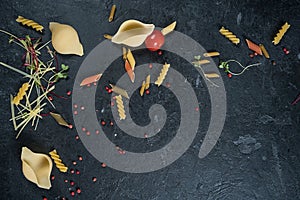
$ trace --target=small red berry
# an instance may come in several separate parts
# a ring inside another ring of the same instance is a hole
[[[93,182],[96,182],[97,180],[96,176],[95,178],[94,176],[92,179]]]
[[[108,92],[109,94],[112,93],[112,89],[108,89]]]
[[[73,186],[75,185],[75,182],[74,181],[70,181],[70,185]]]
[[[81,193],[81,189],[79,188],[77,188],[76,191],[79,195]]]
[[[78,113],[78,111],[74,111],[74,115],[77,115]]]
[[[283,51],[286,52],[288,50],[285,48],[283,48]]]
[[[160,51],[162,50],[158,51],[158,55],[162,55],[162,51]]]
[[[285,53],[287,55],[291,52],[287,50]]]
[[[106,122],[103,120],[101,120],[101,125],[104,126],[106,125]]]
[[[66,183],[69,181],[66,179],[63,181]]]
[[[78,105],[76,104],[74,104],[74,108],[78,108]]]
[[[254,52],[254,55],[257,56],[258,55],[257,52]]]
[[[83,157],[82,156],[78,156],[78,160],[82,161],[83,159]]]
[[[105,165],[107,164],[103,163],[100,165],[104,168],[107,166]]]
[[[52,98],[54,97],[50,96],[47,98],[51,101],[54,99]]]
[[[69,129],[72,129],[73,127],[72,123],[71,125],[70,123],[68,126]]]
[[[71,196],[75,196],[75,192],[73,191],[70,192]]]
[[[70,172],[72,174],[74,174],[75,170],[73,169],[71,169]]]
[[[56,178],[55,177],[54,175],[51,175],[51,179],[52,181]]]
[[[47,197],[43,197],[43,200],[48,200]]]
[[[86,134],[88,137],[90,135],[90,131],[87,131]]]
[[[113,126],[114,125],[113,121],[110,121],[110,126]]]
[[[70,91],[68,91],[67,94],[69,96],[73,93]]]
[[[105,90],[108,91],[110,88],[107,86],[105,86]]]
[[[77,162],[75,161],[72,162],[73,165],[77,165]]]
[[[84,131],[85,133],[86,129],[85,127],[84,127],[82,127],[82,131]]]
[[[150,94],[150,91],[148,89],[144,92],[148,95]]]
[[[80,171],[78,170],[76,170],[76,174],[79,175],[80,173]]]
[[[146,48],[150,50],[151,51],[156,51],[160,49],[164,43],[164,39],[165,39],[163,34],[159,30],[155,30],[146,38],[145,42]]]
[[[81,110],[85,110],[85,107],[83,106],[81,106]]]
[[[230,73],[229,73],[226,75],[230,78],[232,78],[232,74]]]
[[[98,130],[97,129],[95,133],[98,134],[101,132]]]
[[[78,140],[79,138],[78,134],[77,136],[76,134],[75,139]]]

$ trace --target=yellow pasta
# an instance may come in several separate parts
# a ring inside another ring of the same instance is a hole
[[[69,127],[69,125],[61,115],[57,113],[50,112],[50,114],[55,120],[59,125]]]
[[[130,49],[129,48],[126,56],[126,57],[132,69],[132,71],[134,71],[135,65],[136,63],[132,53]]]
[[[124,46],[122,49],[123,54],[122,52],[123,55],[123,59],[124,61],[127,60],[127,50]]]
[[[221,54],[218,52],[208,52],[203,54],[205,58],[206,57],[211,57],[218,56]]]
[[[168,34],[174,30],[176,26],[176,21],[174,22],[161,30],[161,32],[163,35],[167,35]]]
[[[110,12],[109,18],[109,22],[112,22],[114,18],[116,7],[116,5],[113,5]]]
[[[25,17],[19,16],[18,17],[16,20],[16,22],[18,22],[22,24],[23,25],[27,25],[25,26],[31,27],[37,31],[43,32],[41,31],[45,28],[43,26],[32,20],[24,18]]]
[[[55,162],[57,168],[62,172],[67,172],[68,168],[68,167],[65,166],[62,162],[62,160],[61,160],[59,155],[58,155],[56,150],[54,149],[53,151],[49,152],[49,153],[51,157],[54,161],[54,164]]]
[[[119,115],[120,119],[120,120],[124,120],[126,117],[125,109],[124,108],[124,104],[122,98],[122,97],[123,96],[120,95],[116,96],[116,101]]]
[[[220,77],[217,73],[211,72],[213,73],[205,73],[205,77],[208,78],[219,78]]]
[[[20,102],[26,94],[26,91],[29,89],[30,85],[29,83],[24,83],[19,90],[17,94],[13,99],[13,104],[18,105],[19,105]]]
[[[219,31],[222,35],[229,39],[232,43],[237,45],[238,44],[240,43],[240,39],[235,36],[237,35],[235,35],[227,29],[226,30],[223,26]]]
[[[143,81],[140,91],[140,96],[143,96],[145,89],[145,85],[146,87],[145,81]]]
[[[146,90],[149,89],[150,85],[150,76],[149,74],[146,78],[145,84],[145,88]]]
[[[264,56],[268,59],[270,58],[269,54],[263,44],[259,44],[259,46]]]
[[[272,42],[274,45],[277,45],[281,40],[284,35],[287,31],[289,29],[290,25],[286,22],[281,28],[274,38]]]
[[[108,34],[104,34],[104,36],[103,37],[110,40],[112,39],[112,36]]]
[[[129,95],[128,95],[127,91],[117,86],[110,84],[111,87],[113,92],[114,92],[125,97],[125,98],[129,99]]]
[[[155,84],[159,87],[162,83],[166,76],[170,66],[170,64],[165,63],[163,66],[163,67],[159,76],[155,82]]]
[[[210,61],[205,59],[203,60],[199,60],[192,62],[194,65],[201,65],[210,63]]]

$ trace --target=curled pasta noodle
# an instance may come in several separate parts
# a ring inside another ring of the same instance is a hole
[[[21,16],[18,16],[17,20],[16,18],[16,22],[18,22],[22,24],[23,25],[25,25],[34,29],[37,31],[38,31],[42,32],[44,28],[43,26],[32,20],[25,18]]]
[[[240,43],[240,39],[235,36],[237,35],[235,35],[227,29],[226,30],[223,26],[219,31],[222,35],[229,39],[232,43],[237,45],[238,44]]]
[[[162,70],[161,70],[160,74],[155,82],[155,84],[159,87],[161,85],[165,78],[169,69],[170,65],[170,64],[165,63],[163,66]]]
[[[282,38],[290,27],[290,26],[291,25],[286,22],[281,28],[274,38],[272,42],[275,46],[276,45],[280,42]]]
[[[13,99],[13,104],[18,105],[19,105],[20,102],[26,94],[26,91],[29,89],[30,85],[29,83],[24,83],[19,90],[17,94]]]
[[[120,119],[120,120],[124,120],[126,117],[125,109],[124,108],[124,104],[122,98],[122,97],[123,96],[120,95],[116,96],[116,101],[119,115]]]
[[[56,150],[54,149],[53,151],[49,152],[50,155],[52,159],[53,159],[56,166],[59,170],[59,171],[63,172],[67,172],[68,168],[68,167],[65,166],[62,162],[62,160],[61,160],[59,155],[58,155]]]

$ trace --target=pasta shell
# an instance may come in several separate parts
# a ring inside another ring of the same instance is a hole
[[[52,33],[52,44],[54,48],[58,53],[63,54],[73,54],[77,55],[82,56],[84,55],[83,51],[83,47],[81,43],[80,42],[77,32],[72,26],[55,22],[50,22],[49,24],[49,28]]]
[[[155,27],[154,24],[145,24],[139,21],[135,20],[128,20],[124,22],[123,22],[119,28],[119,29],[116,34],[112,37],[111,41],[114,43],[119,44],[124,44],[131,47],[137,47],[141,45],[144,42],[148,35],[150,35],[153,31]]]
[[[23,146],[21,155],[22,165],[22,169],[23,173],[27,180],[28,180],[36,184],[38,187],[46,189],[50,189],[51,187],[50,175],[52,170],[52,164],[53,166],[51,159],[47,155],[39,153],[35,153],[26,147],[24,147]]]

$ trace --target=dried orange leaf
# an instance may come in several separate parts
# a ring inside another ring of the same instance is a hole
[[[129,99],[129,95],[128,95],[127,91],[117,86],[110,84],[111,87],[113,92],[114,92],[125,97],[125,98]]]
[[[69,125],[60,114],[56,113],[50,112],[50,114],[56,121],[59,125],[69,127]]]
[[[135,74],[132,69],[127,59],[125,62],[125,69],[132,83],[134,83],[135,78]]]
[[[247,44],[249,49],[250,49],[260,55],[262,55],[262,51],[260,47],[258,45],[247,39],[246,40]]]
[[[80,86],[82,86],[90,84],[96,82],[101,78],[102,74],[98,74],[91,76],[84,79],[80,84]]]
[[[167,35],[168,34],[174,30],[176,26],[176,21],[174,22],[161,30],[161,32],[163,35]]]

